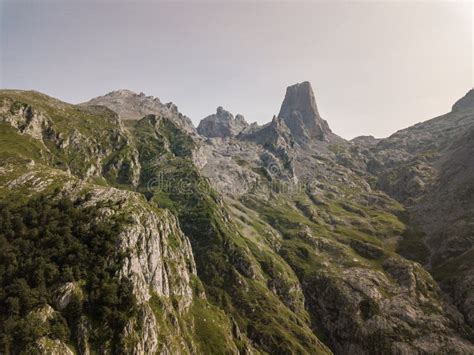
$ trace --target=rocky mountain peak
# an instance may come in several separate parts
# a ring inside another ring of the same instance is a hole
[[[225,110],[222,106],[218,106],[220,107],[217,107],[215,116],[218,118],[226,120],[233,120],[234,118],[232,114],[229,111]]]
[[[314,139],[322,141],[327,140],[332,133],[326,121],[322,119],[318,111],[316,100],[310,83],[306,81],[288,87],[278,117],[282,118],[290,130],[294,137],[299,142],[307,142]]]
[[[244,116],[240,114],[237,114],[235,117],[235,119],[236,121],[244,123],[244,121],[246,125],[247,123]]]
[[[142,99],[146,98],[146,99],[155,101],[156,102],[161,103],[160,99],[157,97],[147,95],[143,92],[137,93],[131,90],[125,89],[118,89],[120,90],[115,90],[108,93],[101,97],[113,98],[118,99]],[[99,96],[98,98],[94,98],[96,99],[100,98]]]
[[[465,96],[460,99],[453,105],[452,110],[454,112],[462,110],[469,109],[473,110],[474,108],[474,89],[471,89],[471,90],[467,92]]]
[[[128,89],[118,89],[120,90],[115,90],[108,93],[104,96],[115,97],[113,96],[120,97],[118,96],[126,97],[135,96],[138,94]]]
[[[179,112],[177,107],[173,102],[166,103],[162,103],[158,97],[148,96],[144,93],[136,93],[130,90],[123,89],[110,92],[102,96],[96,97],[80,105],[87,106],[97,105],[104,106],[117,113],[121,120],[139,120],[146,116],[151,114],[167,118],[174,122],[189,133],[195,133],[195,129],[190,119]]]
[[[209,138],[216,137],[220,137],[222,138],[235,136],[243,130],[249,126],[244,117],[239,114],[234,117],[230,112],[225,110],[223,107],[219,106],[216,110],[215,114],[208,116],[201,120],[199,124],[197,129],[200,134],[204,136]]]
[[[295,110],[308,114],[319,117],[319,113],[317,107],[313,90],[310,82],[306,81],[304,82],[295,84],[287,88],[285,98],[282,105],[279,116],[282,117],[286,114],[290,113]]]

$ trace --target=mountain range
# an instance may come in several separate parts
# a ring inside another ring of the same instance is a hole
[[[381,140],[367,135],[347,141],[332,131],[319,112],[310,82],[289,86],[278,114],[266,125],[251,124],[220,107],[196,126],[173,104],[127,90],[118,90],[75,106],[34,91],[0,90],[0,311],[0,353],[83,354],[107,353],[154,354],[473,354],[474,344],[474,89],[454,104],[449,113],[399,131]]]

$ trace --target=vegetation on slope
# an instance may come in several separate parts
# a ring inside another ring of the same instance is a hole
[[[329,351],[309,329],[306,312],[296,314],[278,297],[269,290],[262,267],[250,250],[251,242],[241,235],[225,210],[223,202],[217,193],[210,187],[208,182],[198,171],[191,160],[188,152],[173,150],[173,141],[181,141],[180,146],[185,148],[193,143],[184,137],[180,137],[181,132],[173,128],[171,122],[164,120],[160,122],[150,117],[138,122],[134,130],[143,169],[140,190],[149,197],[151,202],[170,209],[179,217],[181,227],[190,240],[192,245],[199,277],[205,285],[205,289],[210,301],[228,313],[237,323],[242,332],[255,342],[258,348],[268,352],[286,353],[296,350],[301,353],[325,353]]]
[[[101,329],[100,336],[92,341],[98,349],[109,339],[114,339],[115,351],[119,352],[121,345],[119,336],[127,319],[135,312],[135,299],[127,282],[118,279],[117,273],[124,255],[117,254],[116,249],[118,223],[97,222],[97,207],[77,208],[67,199],[54,200],[51,196],[40,196],[24,201],[15,195],[0,202],[0,303],[0,347],[3,353],[17,353],[23,351],[44,336],[53,339],[59,339],[66,343],[74,343],[78,317],[86,313]],[[81,291],[62,312],[55,312],[54,317],[47,322],[32,321],[32,314],[43,306],[55,303],[55,291],[70,281],[80,286]]]

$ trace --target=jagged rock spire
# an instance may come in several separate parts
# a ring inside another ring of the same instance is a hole
[[[278,116],[283,119],[286,124],[297,141],[304,142],[314,139],[321,140],[327,140],[328,135],[332,134],[327,122],[320,117],[312,88],[310,83],[306,81],[291,86],[287,88],[286,94]]]

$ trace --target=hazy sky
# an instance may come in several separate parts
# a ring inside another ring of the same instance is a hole
[[[265,123],[277,114],[287,86],[307,79],[312,83],[321,115],[328,120],[334,132],[346,138],[364,134],[387,136],[396,130],[449,111],[452,104],[473,86],[473,7],[471,1],[419,2],[397,1],[343,2],[276,2],[270,1],[236,2],[224,1],[209,3],[197,1],[170,2],[144,1],[46,1],[0,0],[1,23],[0,88],[34,89],[72,103],[78,103],[113,90],[124,88],[160,97],[165,102],[172,101],[196,123],[221,105],[235,114],[240,112],[251,122]]]

